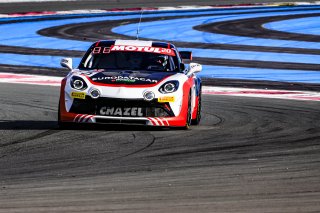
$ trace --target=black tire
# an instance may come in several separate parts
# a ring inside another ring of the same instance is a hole
[[[59,100],[58,109],[58,125],[59,129],[65,129],[65,125],[64,124],[61,120],[60,109],[60,102]]]
[[[199,93],[199,97],[198,102],[197,115],[195,119],[192,119],[191,124],[194,125],[199,125],[199,124],[201,120],[201,113],[202,103],[201,94],[202,90],[200,89]]]
[[[188,103],[187,117],[185,127],[184,125],[184,129],[189,129],[191,125],[192,117],[191,101],[191,92],[189,92]]]

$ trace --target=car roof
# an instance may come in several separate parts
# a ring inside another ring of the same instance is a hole
[[[99,47],[97,46],[109,47],[113,45],[124,45],[137,46],[141,46],[158,47],[167,48],[171,49],[171,48],[175,49],[175,47],[173,44],[166,42],[152,41],[134,40],[102,40],[94,43],[93,46]]]

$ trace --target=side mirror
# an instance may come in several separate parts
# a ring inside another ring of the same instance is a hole
[[[60,64],[61,66],[69,69],[70,70],[72,70],[72,58],[63,58],[62,60],[61,58]]]
[[[192,52],[190,51],[181,51],[179,52],[182,59],[191,60],[192,60]]]
[[[188,75],[192,75],[190,74],[201,72],[202,70],[202,65],[197,63],[190,63],[189,66],[189,70],[187,74]]]

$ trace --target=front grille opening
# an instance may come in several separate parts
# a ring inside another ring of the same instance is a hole
[[[99,115],[106,116],[129,117],[137,117],[134,113],[130,113],[130,115],[123,113],[123,115],[113,115],[112,113],[107,115],[101,113],[101,108],[104,107],[116,111],[116,108],[122,108],[122,112],[126,107],[133,108],[140,108],[143,115],[138,117],[171,117],[175,115],[172,110],[167,104],[161,103],[156,102],[158,101],[153,101],[149,102],[141,99],[141,100],[137,99],[133,100],[126,99],[106,98],[99,98],[94,100],[86,95],[86,99],[74,99],[73,104],[69,112],[81,114]]]

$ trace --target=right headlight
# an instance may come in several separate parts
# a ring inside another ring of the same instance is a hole
[[[177,91],[177,90],[179,86],[179,82],[177,81],[169,81],[165,83],[159,88],[159,92],[163,93],[164,94],[171,93]]]
[[[82,78],[77,76],[73,76],[70,81],[70,83],[71,87],[77,90],[83,90],[87,88],[87,84],[86,83]]]

